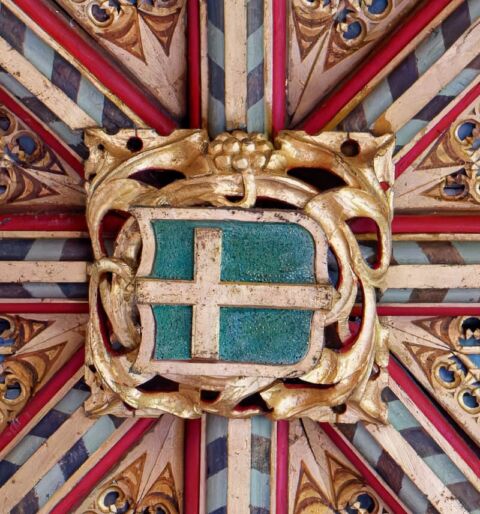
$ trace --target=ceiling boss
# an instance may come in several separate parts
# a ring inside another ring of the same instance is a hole
[[[374,137],[368,134],[331,132],[309,137],[305,132],[283,131],[272,144],[263,134],[241,132],[225,133],[210,141],[205,130],[179,130],[164,138],[149,130],[124,130],[112,137],[97,129],[86,132],[91,154],[87,164],[88,190],[87,215],[95,259],[90,269],[90,312],[86,375],[93,392],[85,407],[92,414],[155,416],[167,412],[191,419],[207,412],[230,417],[246,417],[261,413],[278,420],[304,416],[323,421],[386,421],[386,410],[380,395],[386,384],[387,337],[376,316],[375,288],[380,288],[390,261],[394,139],[390,136]],[[378,235],[378,260],[371,267],[362,256],[350,224],[357,218],[367,218],[376,224]],[[111,236],[111,215],[122,216],[121,228]]]

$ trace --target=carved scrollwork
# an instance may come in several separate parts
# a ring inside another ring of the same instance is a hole
[[[166,55],[169,55],[171,42],[183,5],[183,0],[132,0],[68,0],[74,3],[83,5],[89,22],[98,35],[144,61],[145,59],[141,33],[140,20],[147,25],[162,47]]]
[[[375,25],[389,15],[394,6],[394,0],[388,0],[380,4],[369,0],[333,0],[325,2],[324,0],[292,0],[292,12],[297,41],[302,61],[306,58],[319,40],[325,36],[328,40],[328,49],[325,69],[330,68],[361,47],[380,36],[375,34]]]
[[[87,213],[95,260],[91,268],[90,293],[91,316],[87,346],[87,366],[99,378],[103,400],[93,401],[87,407],[93,415],[103,412],[105,395],[123,402],[138,415],[153,415],[168,412],[184,417],[198,417],[204,411],[235,417],[249,416],[262,412],[274,418],[305,416],[320,420],[351,419],[356,416],[371,421],[385,421],[386,411],[379,395],[385,384],[388,355],[385,330],[378,323],[375,304],[375,287],[381,287],[390,261],[392,204],[390,189],[393,182],[393,140],[389,135],[377,138],[364,134],[325,133],[315,136],[289,131],[281,132],[273,144],[260,135],[241,132],[221,135],[211,142],[202,130],[180,130],[162,138],[152,131],[122,131],[112,138],[99,130],[89,130],[85,137],[92,153],[85,170],[89,179]],[[152,207],[235,207],[241,209],[260,207],[263,202],[274,202],[284,208],[301,212],[320,227],[337,262],[340,280],[331,286],[336,289],[325,322],[345,345],[341,353],[327,342],[319,362],[293,382],[266,377],[196,377],[174,373],[160,376],[136,367],[143,335],[136,306],[135,278],[142,247],[137,221],[130,213],[131,206]],[[376,267],[371,267],[363,258],[348,222],[358,217],[368,217],[378,225],[380,250]],[[111,253],[107,255],[101,236],[102,221],[113,212],[123,212],[126,217]],[[356,333],[351,331],[349,316],[359,296],[363,305],[363,320]],[[319,179],[328,174],[338,187],[322,184]]]

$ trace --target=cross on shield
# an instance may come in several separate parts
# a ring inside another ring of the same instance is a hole
[[[139,223],[143,248],[135,285],[136,300],[141,317],[142,341],[135,367],[142,371],[188,375],[285,377],[300,375],[313,368],[318,361],[323,345],[323,319],[332,302],[334,290],[329,282],[327,268],[327,246],[324,234],[313,220],[301,213],[290,211],[250,211],[230,209],[137,208],[130,210]]]

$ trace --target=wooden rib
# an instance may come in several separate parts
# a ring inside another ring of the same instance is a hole
[[[129,118],[133,121],[138,128],[147,126],[143,120],[113,93],[85,66],[52,37],[44,30],[40,24],[33,22],[31,18],[18,6],[16,1],[10,0],[1,0],[7,7],[37,35],[64,58],[71,63],[105,96],[115,105]],[[39,3],[35,1],[35,6]]]
[[[6,107],[27,126],[40,137],[44,144],[48,146],[81,177],[84,177],[83,161],[66,142],[62,140],[60,136],[54,133],[47,123],[39,118],[25,105],[20,103],[17,98],[2,86],[0,86],[0,103]]]
[[[0,231],[0,239],[68,239],[89,238],[88,232],[78,231],[27,231]]]
[[[443,265],[401,265],[391,266],[387,272],[383,286],[388,289],[418,288],[420,289],[439,288],[443,289],[448,288],[470,288],[475,287],[476,283],[475,279],[478,275],[480,271],[480,265]]]
[[[399,164],[405,155],[409,154],[419,141],[444,119],[450,120],[452,112],[456,113],[464,107],[463,112],[466,112],[472,108],[472,102],[468,100],[473,96],[478,96],[478,86],[480,83],[480,76],[478,76],[467,86],[443,109],[434,118],[429,121],[427,125],[417,132],[413,138],[394,155],[393,159],[396,166],[396,177],[409,168],[403,164]],[[413,162],[418,159],[419,160],[431,149],[430,144],[424,151],[419,153]],[[444,131],[438,130],[437,135]]]
[[[439,241],[468,241],[475,242],[480,241],[480,234],[444,233],[402,233],[400,234],[392,234],[393,241],[415,241],[413,242],[424,241],[432,242]],[[358,241],[367,241],[378,240],[378,237],[376,233],[355,234]]]
[[[372,130],[376,134],[395,133],[403,126],[444,87],[460,73],[478,54],[478,43],[480,36],[480,19],[471,28],[467,30],[443,56],[430,68],[377,119]]]
[[[225,10],[225,88],[225,113],[228,130],[232,130],[246,127],[247,121],[247,108],[246,104],[247,96],[247,68],[246,45],[247,37],[246,4],[245,0],[229,0],[228,6]]]
[[[250,507],[251,451],[251,419],[232,419],[228,421],[228,479],[227,512],[230,514],[244,514],[249,511]]]
[[[273,95],[273,44],[274,40],[273,21],[273,1],[264,1],[264,36],[263,40],[264,48],[264,110],[265,114],[264,131],[271,136],[272,132]],[[271,511],[274,512],[273,506]]]
[[[59,88],[47,79],[24,57],[6,42],[4,39],[0,38],[0,65],[8,72],[15,77],[18,81],[43,103],[73,130],[97,126],[97,123],[88,115],[83,111]]]
[[[320,103],[300,126],[309,133],[315,133],[321,130],[332,130],[371,93],[380,82],[426,37],[448,17],[464,0],[442,0],[430,9],[425,9],[414,14],[399,30],[395,31],[391,39],[377,52],[373,53],[369,60],[359,68],[358,72],[328,99]],[[423,23],[423,19],[430,17],[434,12],[433,17],[418,31],[417,25]]]
[[[395,461],[412,481],[425,495],[436,508],[443,514],[468,514],[461,504],[408,443],[404,439],[398,431],[391,425],[377,426],[366,424],[365,428],[375,439],[379,444]]]
[[[444,452],[455,464],[475,488],[480,492],[480,480],[478,476],[449,442],[445,438],[441,432],[436,427],[423,413],[415,404],[400,386],[389,376],[389,387],[411,414],[417,420]]]
[[[83,477],[91,471],[96,465],[111,449],[116,443],[120,441],[129,430],[136,424],[137,420],[135,419],[127,419],[118,429],[114,431],[112,435],[104,441],[101,445],[74,473],[61,487],[57,489],[47,502],[38,512],[38,514],[49,514],[53,508],[69,491],[73,490],[80,480]]]
[[[83,283],[87,281],[87,263],[82,261],[64,261],[60,263],[56,261],[0,261],[0,283]]]
[[[53,467],[61,458],[72,444],[83,436],[93,425],[97,420],[85,416],[83,407],[79,407],[72,415],[43,445],[39,447],[33,455],[22,466],[0,489],[0,512],[8,512],[35,486],[45,473]]]

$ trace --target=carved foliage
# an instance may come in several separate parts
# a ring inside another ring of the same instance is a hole
[[[408,350],[425,373],[434,389],[455,399],[464,412],[474,417],[478,420],[480,416],[480,317],[440,317],[415,321],[416,324],[442,341],[444,345],[437,347],[425,346],[413,343],[406,343]]]
[[[389,15],[394,5],[394,0],[387,0],[380,5],[372,0],[292,0],[292,13],[297,43],[299,48],[302,61],[306,58],[319,40],[323,37],[327,40],[328,48],[326,55],[325,68],[328,69],[334,66],[367,43],[380,37],[381,33],[375,33],[375,26]]]
[[[83,514],[119,512],[127,514],[154,514],[158,513],[171,514],[180,514],[179,505],[175,483],[171,465],[167,464],[148,490],[141,492],[140,488],[147,454],[143,454],[128,466],[116,475],[108,482],[101,485],[94,494],[94,505]]]
[[[4,211],[22,209],[27,205],[32,208],[48,205],[52,206],[56,204],[74,206],[81,206],[84,197],[81,185],[81,179],[73,171],[69,171],[63,163],[49,147],[45,145],[38,135],[27,128],[23,123],[4,107],[0,107],[0,209]]]
[[[166,55],[169,55],[171,42],[183,5],[183,0],[169,0],[165,1],[157,0],[150,1],[146,0],[69,0],[70,2],[83,5],[90,25],[99,36],[127,51],[139,59],[145,61],[140,25],[140,19],[144,22],[161,45]]]
[[[184,417],[198,417],[204,411],[235,417],[243,417],[265,412],[274,418],[310,417],[319,420],[331,420],[340,416],[332,407],[342,405],[341,412],[353,413],[349,419],[385,420],[386,412],[379,393],[385,384],[387,359],[386,334],[375,315],[375,287],[380,286],[390,260],[391,196],[381,187],[380,181],[392,185],[392,139],[388,136],[377,138],[362,134],[326,133],[313,137],[301,132],[282,132],[273,146],[263,135],[238,132],[221,135],[211,142],[204,131],[178,131],[163,139],[151,131],[122,131],[113,137],[92,129],[85,138],[92,152],[85,171],[90,180],[87,214],[96,262],[91,269],[90,296],[92,310],[87,349],[88,376],[98,394],[91,402],[92,414],[102,413],[119,399],[138,415],[159,415],[166,411]],[[338,335],[340,341],[349,339],[348,351],[338,352],[328,345],[323,350],[320,360],[300,376],[302,387],[292,387],[278,379],[260,376],[219,377],[183,375],[181,367],[170,377],[156,376],[150,369],[137,367],[141,332],[135,301],[135,276],[142,246],[136,219],[131,216],[118,235],[112,256],[107,256],[102,247],[100,224],[110,210],[129,212],[133,205],[150,206],[192,207],[199,206],[253,208],[263,198],[272,199],[304,213],[321,226],[338,261],[342,280],[338,285],[325,321]],[[373,218],[379,227],[381,246],[378,265],[374,270],[365,262],[346,220],[365,216]],[[347,321],[359,287],[364,291],[364,321],[357,335],[351,334]],[[320,169],[329,169],[345,187],[323,186],[317,182]],[[259,394],[269,410],[252,400]],[[102,310],[109,319],[109,327],[104,331]],[[216,392],[214,402],[201,391]],[[301,179],[293,173],[303,167]],[[148,394],[143,392],[148,381]]]

